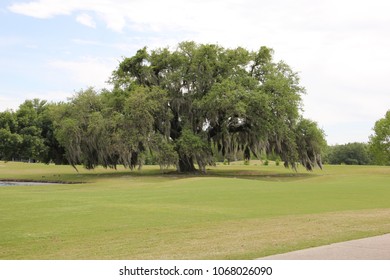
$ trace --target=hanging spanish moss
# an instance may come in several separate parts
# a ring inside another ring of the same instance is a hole
[[[63,104],[57,113],[57,137],[66,150],[67,159],[73,165],[82,164],[87,168],[93,168],[97,165],[113,168],[119,163],[131,168],[142,165],[144,154],[153,153],[162,169],[172,164],[181,172],[206,172],[206,166],[215,164],[215,151],[229,160],[235,160],[240,152],[247,161],[253,156],[258,157],[262,154],[276,154],[285,162],[285,166],[295,169],[300,162],[308,171],[317,166],[321,167],[321,150],[325,142],[324,135],[315,122],[303,119],[300,113],[302,105],[301,96],[306,91],[299,83],[299,77],[285,62],[273,62],[273,51],[265,46],[256,51],[249,51],[243,48],[227,49],[217,45],[183,42],[175,49],[166,48],[149,51],[145,48],[141,49],[132,57],[123,59],[111,77],[111,82],[114,86],[113,90],[98,93],[91,89],[79,93],[69,103]]]

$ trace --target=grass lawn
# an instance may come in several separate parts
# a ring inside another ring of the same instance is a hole
[[[158,167],[144,167],[143,171],[97,169],[93,171],[87,171],[80,167],[79,173],[69,166],[0,162],[0,179],[77,182],[73,184],[0,187],[0,259],[249,259],[342,241],[382,234],[390,232],[390,168],[370,166],[325,166],[324,170],[309,172],[302,170],[294,171],[273,165],[265,166],[252,162],[250,166],[235,164],[210,168],[207,175],[189,176],[173,173],[161,174]]]

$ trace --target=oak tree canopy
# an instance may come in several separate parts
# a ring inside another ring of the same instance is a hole
[[[323,131],[312,121],[303,118],[301,114],[302,102],[301,97],[305,90],[299,83],[299,77],[285,62],[274,62],[272,49],[263,46],[257,51],[250,51],[243,48],[228,49],[212,44],[198,44],[194,42],[181,42],[176,49],[166,48],[150,50],[146,48],[138,50],[134,56],[123,59],[110,78],[113,88],[98,93],[91,88],[80,92],[69,102],[61,105],[54,109],[56,136],[65,149],[68,160],[73,165],[82,163],[89,169],[101,164],[107,167],[115,167],[118,163],[132,168],[141,163],[143,154],[147,152],[153,153],[161,167],[176,165],[179,172],[194,172],[198,167],[201,172],[206,172],[206,166],[215,164],[215,153],[219,153],[229,160],[234,160],[236,152],[243,152],[245,159],[265,153],[278,154],[287,166],[294,168],[299,161],[309,170],[316,166],[321,166],[321,150],[325,143]]]

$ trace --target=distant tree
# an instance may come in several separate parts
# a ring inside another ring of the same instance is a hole
[[[17,134],[17,123],[14,112],[10,111],[6,111],[4,112],[0,112],[0,159],[5,160],[11,160],[14,158],[19,156],[19,148],[22,141],[22,137]]]
[[[390,110],[386,113],[385,117],[377,121],[373,129],[375,134],[370,137],[370,149],[373,155],[375,164],[384,165],[390,165]]]
[[[46,101],[37,99],[27,100],[19,106],[15,112],[11,111],[7,111],[0,113],[0,159],[7,160],[21,160],[36,161],[48,163],[53,161],[56,163],[65,163],[64,156],[64,150],[54,137],[52,122],[51,118],[48,112],[49,106]]]
[[[45,101],[41,103],[38,99],[33,100],[28,100],[21,104],[16,112],[8,111],[1,113],[0,120],[0,128],[1,132],[0,143],[0,155],[3,160],[25,160],[34,161],[39,159],[45,152],[45,147],[41,135],[41,131],[38,120],[38,112],[44,105]]]
[[[17,123],[14,112],[9,110],[2,112],[0,112],[0,128],[5,129],[9,131],[14,132],[17,130]]]
[[[45,156],[47,151],[42,135],[41,136],[42,130],[39,121],[39,115],[42,111],[47,101],[36,99],[32,100],[27,100],[22,104],[19,107],[15,114],[16,116],[18,126],[17,133],[21,136],[22,140],[19,149],[19,155],[21,159],[26,159],[34,161],[38,160]]]
[[[331,164],[337,164],[358,165],[366,165],[371,163],[372,161],[371,155],[369,149],[369,145],[365,143],[360,143],[354,142],[356,143],[347,143],[349,144],[330,146],[329,148],[327,157],[326,161]]]

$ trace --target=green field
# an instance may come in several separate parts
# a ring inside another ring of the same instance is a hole
[[[329,166],[311,173],[303,170],[297,172],[273,165],[265,166],[251,162],[251,166],[237,165],[211,167],[207,175],[194,176],[182,175],[173,172],[162,174],[158,167],[146,167],[141,171],[95,169],[91,172],[80,168],[78,174],[72,167],[51,165],[4,162],[0,162],[0,179],[77,182],[73,184],[0,187],[0,259],[251,259],[273,254],[337,242],[382,234],[390,232],[390,168],[369,166]]]

